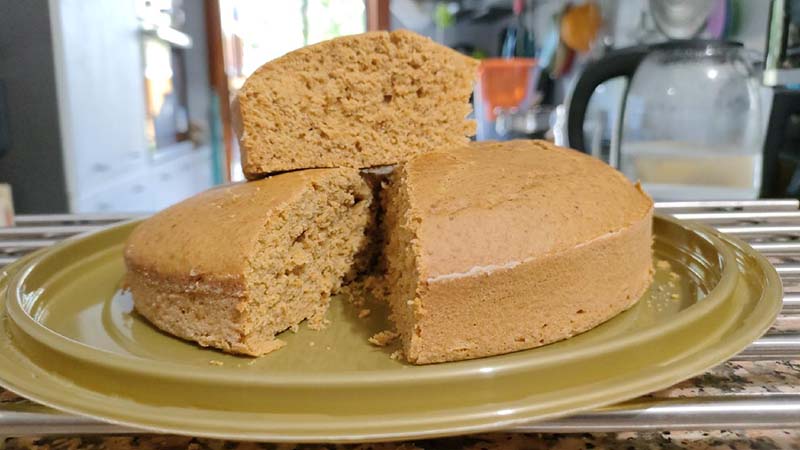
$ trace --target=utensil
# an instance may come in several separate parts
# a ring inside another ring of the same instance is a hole
[[[687,39],[697,37],[702,30],[714,6],[715,0],[649,0],[649,6],[654,22],[661,33],[671,39]]]
[[[602,19],[599,6],[593,0],[580,5],[569,7],[564,13],[561,19],[561,38],[568,47],[575,51],[585,53],[589,51],[602,24]]]
[[[732,15],[732,6],[729,0],[714,0],[713,4],[706,22],[705,31],[709,38],[714,39],[720,39],[724,38],[731,24],[730,23]]]

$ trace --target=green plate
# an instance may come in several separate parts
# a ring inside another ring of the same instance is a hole
[[[65,242],[7,268],[0,278],[0,300],[6,303],[0,322],[0,384],[26,397],[61,410],[155,431],[234,439],[300,442],[359,442],[440,436],[493,430],[620,402],[669,386],[730,358],[767,330],[781,307],[782,291],[777,273],[759,254],[741,242],[722,237],[710,229],[657,216],[655,223],[654,260],[670,262],[671,270],[659,262],[653,286],[635,307],[587,333],[544,347],[491,358],[418,367],[390,359],[391,348],[374,348],[366,338],[387,327],[382,309],[372,304],[373,314],[362,320],[346,301],[333,301],[329,317],[333,322],[326,330],[283,333],[289,346],[259,359],[228,355],[162,334],[133,312],[129,295],[121,292],[123,242],[137,222],[123,224]]]

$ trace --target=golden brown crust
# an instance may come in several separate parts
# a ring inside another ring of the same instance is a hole
[[[620,173],[601,161],[574,150],[558,147],[544,141],[521,140],[502,142],[477,142],[462,148],[419,156],[404,167],[413,214],[422,216],[418,237],[427,249],[421,256],[421,265],[426,268],[425,278],[469,271],[475,267],[519,262],[529,257],[562,251],[612,232],[625,228],[644,217],[652,207],[652,201]]]
[[[256,356],[264,354],[281,347],[283,343],[272,336],[259,333],[246,333],[242,325],[242,297],[230,296],[223,291],[219,292],[180,291],[179,287],[170,282],[154,281],[144,277],[135,272],[129,272],[125,279],[134,301],[134,310],[160,329],[180,338],[194,341],[204,347],[214,347],[227,352]]]
[[[137,227],[126,242],[125,259],[128,269],[166,285],[176,285],[179,291],[199,290],[209,292],[225,291],[229,295],[240,295],[245,286],[243,277],[248,268],[248,258],[256,252],[258,239],[271,217],[312,187],[312,182],[322,180],[331,173],[327,170],[320,169],[288,173],[252,182],[217,187],[190,198],[158,213]]]
[[[403,349],[408,360],[417,364],[424,364],[482,357],[537,347],[568,338],[591,329],[633,306],[651,283],[651,215],[647,214],[630,227],[556,254],[535,258],[516,267],[426,283],[425,295],[421,300],[416,316],[416,331]]]
[[[253,182],[213,189],[164,210],[139,225],[128,240],[124,253],[127,267],[126,286],[132,293],[135,309],[157,327],[179,337],[234,353],[260,355],[279,348],[282,343],[274,338],[276,334],[307,319],[310,327],[321,327],[328,306],[330,292],[336,290],[368,243],[365,230],[372,221],[371,190],[357,171],[352,169],[318,169],[284,174]]]
[[[400,166],[394,176],[387,207],[389,232],[389,279],[395,292],[391,296],[393,316],[404,340],[404,353],[409,360],[419,364],[473,358],[538,346],[568,337],[591,328],[629,307],[650,284],[652,199],[610,167],[583,154],[539,141],[476,142],[467,147],[419,156]]]

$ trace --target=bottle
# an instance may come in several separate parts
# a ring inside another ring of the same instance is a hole
[[[513,17],[506,30],[501,49],[501,57],[505,58],[524,57],[533,58],[535,55],[535,47],[534,34],[527,28],[523,22],[523,14],[525,6],[525,0],[514,0],[513,5]]]

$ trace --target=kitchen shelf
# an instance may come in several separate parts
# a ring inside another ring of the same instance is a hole
[[[705,223],[748,242],[774,264],[783,281],[785,293],[782,312],[768,333],[725,364],[693,379],[669,389],[617,405],[564,418],[515,427],[512,432],[597,432],[663,430],[761,429],[800,428],[800,287],[800,202],[796,200],[756,200],[751,201],[667,202],[655,203],[659,213],[672,215],[683,220]],[[93,231],[117,222],[143,216],[139,214],[113,214],[67,215],[17,215],[15,226],[0,228],[0,266],[10,263],[29,252],[49,246],[63,239]],[[0,436],[138,433],[135,429],[59,412],[25,400],[0,401]],[[721,389],[719,383],[727,383],[732,385]],[[733,382],[726,378],[728,372]]]

